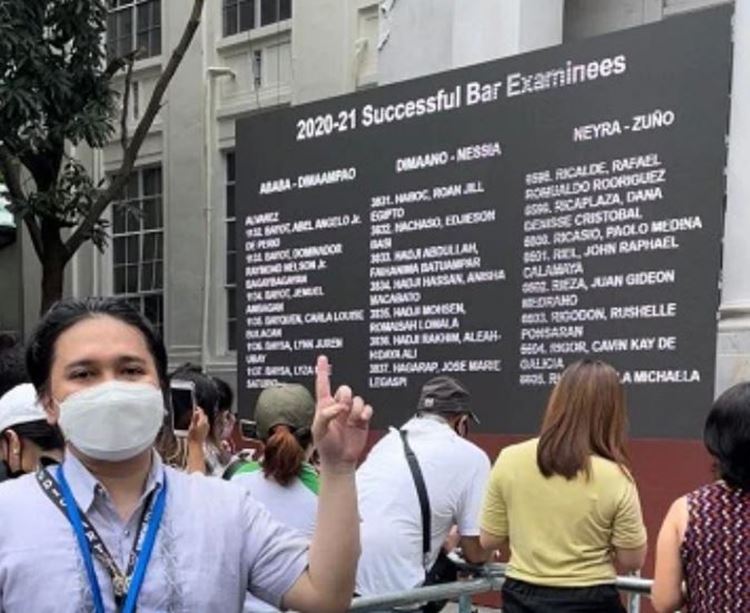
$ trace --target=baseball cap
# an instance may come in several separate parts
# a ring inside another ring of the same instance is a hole
[[[315,402],[311,394],[303,385],[295,383],[283,383],[266,388],[262,391],[257,400],[255,408],[255,419],[257,426],[258,437],[262,440],[267,440],[271,429],[276,426],[282,424],[288,426],[293,430],[311,427],[315,412]]]
[[[33,422],[41,420],[46,420],[46,415],[44,410],[38,400],[37,392],[32,384],[27,383],[18,385],[13,388],[0,398],[0,433],[8,428],[21,424]]]
[[[468,414],[475,423],[480,423],[478,418],[474,412],[470,410],[470,394],[468,390],[461,382],[454,378],[446,375],[439,375],[428,380],[422,387],[417,407],[418,412],[455,413]]]

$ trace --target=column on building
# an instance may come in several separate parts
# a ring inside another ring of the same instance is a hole
[[[750,2],[735,2],[734,48],[727,176],[727,195],[723,252],[723,273],[717,361],[716,393],[739,381],[750,380],[750,275],[747,270],[750,265],[750,241],[748,237],[750,222],[750,142],[747,136],[750,132]]]
[[[380,40],[378,66],[380,84],[395,82],[450,69],[521,53],[557,44],[562,41],[564,0],[473,0],[469,3],[458,0],[416,0],[404,1],[384,0],[381,4]]]
[[[297,1],[294,5],[292,50],[294,73],[293,104],[300,104],[352,92],[359,88],[377,84],[377,60],[379,3],[374,0],[353,0],[345,2],[338,0],[317,0],[313,2]]]

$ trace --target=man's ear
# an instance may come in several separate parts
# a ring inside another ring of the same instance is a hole
[[[50,425],[56,425],[59,420],[59,405],[48,392],[44,392],[39,398],[45,412],[47,421]]]
[[[3,440],[7,450],[8,456],[12,455],[17,456],[21,451],[21,446],[20,439],[16,432],[11,429],[9,429],[4,432]]]
[[[8,429],[2,434],[3,458],[7,463],[9,470],[15,472],[23,469],[22,456],[22,448],[20,439],[16,432],[12,429]]]
[[[469,415],[461,415],[456,422],[456,431],[460,436],[465,438],[468,434],[469,426],[468,427]]]

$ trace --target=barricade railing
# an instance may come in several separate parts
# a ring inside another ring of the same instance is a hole
[[[484,593],[500,591],[505,578],[505,564],[489,564],[481,567],[473,567],[472,572],[478,576],[454,582],[415,588],[408,590],[375,596],[354,598],[350,611],[360,613],[386,612],[401,608],[405,610],[420,603],[438,600],[458,600],[458,613],[468,613],[472,612],[471,596]],[[638,613],[640,609],[640,596],[650,594],[652,580],[634,576],[618,576],[614,585],[619,591],[628,594],[628,613]]]

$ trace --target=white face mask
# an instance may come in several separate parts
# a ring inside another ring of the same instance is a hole
[[[85,455],[95,459],[114,462],[130,459],[152,446],[164,419],[164,401],[161,391],[152,385],[148,384],[119,381],[110,381],[73,393],[59,404],[60,413],[59,424],[66,439]]]

